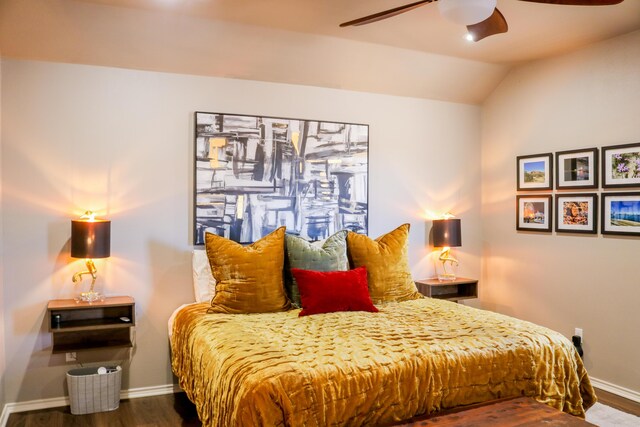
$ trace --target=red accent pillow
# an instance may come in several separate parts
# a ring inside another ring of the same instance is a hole
[[[369,294],[366,267],[360,267],[347,271],[340,271],[322,272],[292,268],[291,271],[299,287],[302,309],[298,316],[345,311],[356,311],[379,312],[373,304]]]

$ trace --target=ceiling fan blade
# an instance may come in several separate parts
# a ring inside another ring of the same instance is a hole
[[[409,4],[384,11],[360,18],[340,24],[340,27],[355,26],[363,25],[375,22],[395,16],[399,14],[404,13],[432,2],[436,0],[422,0]]]
[[[603,6],[619,4],[625,0],[520,0],[522,1],[538,3],[551,4],[567,5],[586,6]]]
[[[491,16],[485,20],[475,24],[467,26],[468,33],[472,36],[472,40],[476,42],[493,35],[508,32],[508,25],[502,13],[496,8]]]

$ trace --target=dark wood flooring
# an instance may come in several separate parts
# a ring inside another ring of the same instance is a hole
[[[176,394],[121,400],[119,408],[113,411],[81,415],[71,415],[69,406],[11,414],[6,427],[83,427],[87,426],[100,427],[193,427],[202,425],[198,418],[195,407],[189,400],[184,392]]]
[[[201,423],[198,418],[195,407],[188,399],[184,393],[126,400],[122,400],[118,409],[114,411],[82,415],[72,415],[68,406],[11,414],[6,427],[82,427],[86,426],[107,427],[200,427]],[[635,415],[640,417],[640,404],[600,390],[595,390],[600,402],[604,404]]]
[[[640,417],[640,403],[635,402],[630,400],[608,392],[599,389],[595,389],[597,397],[599,402],[603,404],[617,409],[624,412]]]

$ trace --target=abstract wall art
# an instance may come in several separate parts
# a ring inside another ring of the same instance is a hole
[[[194,245],[203,245],[205,232],[217,234],[241,243],[252,243],[282,225],[287,226],[287,233],[295,234],[312,241],[324,239],[338,230],[345,229],[366,234],[368,222],[368,125],[320,121],[220,113],[195,112],[194,204]]]

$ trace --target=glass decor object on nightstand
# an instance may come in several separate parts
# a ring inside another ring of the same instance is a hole
[[[96,219],[94,213],[88,211],[78,220],[72,220],[71,237],[71,257],[76,258],[84,258],[88,270],[75,273],[72,278],[74,284],[82,283],[82,276],[87,274],[91,275],[91,283],[89,291],[80,293],[75,299],[79,301],[91,302],[104,300],[104,296],[98,292],[94,291],[94,287],[97,277],[97,270],[92,259],[102,258],[106,258],[110,256],[110,228],[111,222],[107,220]]]
[[[432,230],[433,241],[434,247],[442,247],[439,259],[442,263],[442,272],[438,273],[438,279],[441,281],[451,281],[456,279],[456,275],[453,271],[453,265],[459,265],[458,260],[451,256],[451,247],[459,247],[462,245],[461,236],[461,220],[454,218],[449,214],[443,219],[433,221]],[[450,270],[447,270],[447,262],[451,263]]]

